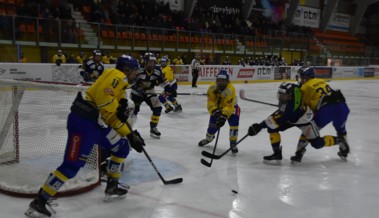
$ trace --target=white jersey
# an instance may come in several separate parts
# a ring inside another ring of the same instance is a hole
[[[200,61],[195,58],[195,59],[192,60],[191,64],[191,68],[194,69],[198,70],[200,65]]]

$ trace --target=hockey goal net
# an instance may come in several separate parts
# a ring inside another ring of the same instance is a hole
[[[78,91],[84,92],[85,88],[71,85],[48,84],[32,82],[8,80],[0,80],[0,192],[16,196],[27,197],[35,195],[50,173],[58,167],[62,162],[66,145],[67,137],[66,120],[72,103],[76,96]],[[60,190],[59,195],[71,195],[90,190],[95,187],[100,183],[99,169],[99,155],[98,146],[95,145],[86,164],[79,172],[76,177],[68,181]]]

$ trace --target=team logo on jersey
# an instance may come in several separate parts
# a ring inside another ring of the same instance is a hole
[[[68,155],[68,160],[73,161],[77,160],[81,142],[81,136],[79,135],[73,134],[70,139],[70,143],[67,155]]]
[[[0,68],[0,75],[4,74],[6,70],[7,69]]]
[[[112,89],[110,88],[106,88],[105,90],[104,88],[104,93],[106,94],[110,94],[108,95],[114,96],[114,93]]]

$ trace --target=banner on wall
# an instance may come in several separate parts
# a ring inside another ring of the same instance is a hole
[[[207,11],[208,10],[214,13],[230,14],[235,15],[235,14],[239,14],[242,7],[242,0],[226,0],[222,1],[216,0],[209,0],[205,1],[197,1],[196,5],[206,10]]]
[[[337,13],[335,13],[333,12],[330,20],[328,26],[327,24],[327,29],[332,30],[334,30],[348,32],[349,30],[351,16],[347,14]]]
[[[303,26],[315,28],[319,28],[320,22],[320,10],[318,9],[299,5],[296,10],[296,11],[292,20],[292,24],[299,26]],[[286,7],[286,12],[288,9],[289,5],[287,2]]]
[[[0,63],[0,79],[19,79],[37,81],[52,81],[51,65],[41,64],[25,64],[5,63]]]
[[[243,67],[239,65],[202,65],[199,69],[199,76],[198,81],[215,81],[216,76],[221,69],[227,70],[230,76],[230,80],[244,81],[253,80],[274,80],[274,67],[258,66],[249,66]],[[192,80],[192,73],[190,77],[190,80]]]
[[[348,78],[359,77],[359,68],[357,67],[336,67],[334,68],[333,69],[333,78]]]
[[[320,78],[332,78],[332,74],[333,70],[331,67],[319,67],[318,66],[314,67],[314,69],[315,77]]]
[[[0,63],[0,79],[15,79],[41,81],[46,81],[79,84],[82,80],[80,73],[80,69],[78,64],[61,64],[59,67],[54,64],[40,64],[26,63],[22,64],[16,63]],[[224,65],[201,65],[199,69],[199,76],[198,81],[203,81],[214,82],[216,76],[221,69],[227,70],[230,76],[230,80],[235,81],[268,80],[281,80],[288,79],[295,80],[299,66],[284,66],[278,67],[256,66]],[[331,67],[315,66],[315,76],[319,78],[346,78],[369,77],[378,76],[379,66],[363,67]],[[172,67],[175,73],[174,75],[178,82],[192,82],[192,75],[190,65],[176,65]],[[105,69],[110,68],[115,66],[111,64],[105,66]]]
[[[374,77],[375,73],[375,68],[366,68],[368,67],[364,68],[364,77]]]

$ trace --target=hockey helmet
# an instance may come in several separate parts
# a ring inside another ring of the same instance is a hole
[[[217,74],[216,78],[216,82],[218,89],[223,90],[226,88],[229,81],[229,75],[227,71],[223,69]]]
[[[153,70],[155,66],[156,60],[156,58],[154,54],[149,52],[147,53],[145,53],[144,58],[145,63],[145,67],[149,70]]]
[[[116,69],[121,70],[119,71],[137,70],[139,69],[139,65],[137,61],[137,60],[132,57],[128,55],[123,54],[117,59],[116,64]]]
[[[315,76],[314,72],[314,68],[312,67],[303,67],[298,70],[298,75],[299,73],[300,77],[305,78],[314,78]]]
[[[161,67],[162,66],[164,66],[162,67],[167,66],[168,62],[168,58],[166,57],[162,57],[160,60]]]
[[[216,79],[216,80],[223,79],[227,81],[228,83],[229,81],[229,75],[227,71],[223,69],[217,74]]]
[[[98,50],[94,50],[93,52],[93,56],[100,56],[103,54]]]
[[[145,53],[144,57],[144,61],[147,63],[149,61],[154,61],[155,62],[156,61],[156,57],[153,53],[149,52]]]
[[[295,100],[295,104],[299,105],[300,103],[301,105],[301,95],[299,87],[299,85],[292,83],[282,82],[278,89],[277,95],[279,106],[279,107],[285,104],[289,101],[293,99]]]

